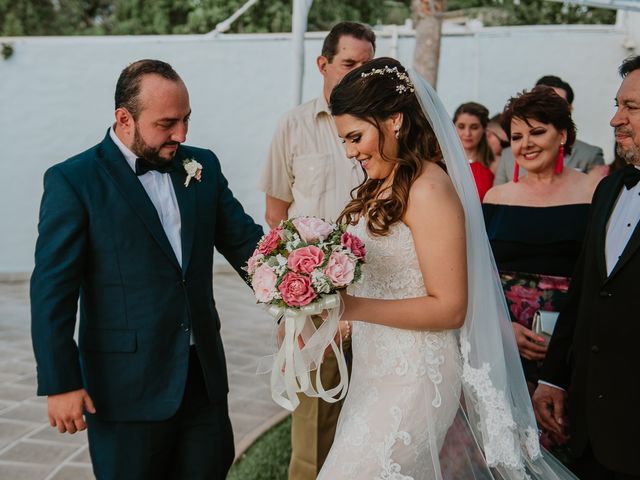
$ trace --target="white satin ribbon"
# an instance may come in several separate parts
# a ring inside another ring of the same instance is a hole
[[[267,310],[276,319],[282,318],[285,331],[283,341],[275,355],[262,359],[258,368],[258,374],[271,372],[270,381],[272,397],[275,402],[287,410],[293,411],[299,404],[298,393],[303,393],[310,397],[317,397],[332,404],[345,397],[348,385],[348,373],[342,343],[338,346],[334,340],[339,328],[339,320],[342,312],[340,295],[334,294],[299,309],[284,308],[272,306]],[[336,357],[340,378],[338,385],[328,390],[323,387],[321,379],[321,366],[325,351],[329,346]],[[320,327],[316,329],[310,316],[318,314],[327,309],[328,315]],[[315,389],[310,376],[315,369]],[[302,339],[304,346],[299,347],[298,338]],[[264,365],[266,360],[271,360],[269,365]]]

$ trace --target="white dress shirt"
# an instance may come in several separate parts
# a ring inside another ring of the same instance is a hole
[[[177,259],[179,264],[182,266],[181,221],[180,211],[170,175],[167,173],[162,173],[155,171],[150,171],[137,177],[141,183],[158,214],[162,226]],[[126,147],[120,140],[115,133],[112,126],[109,131],[111,138],[123,155],[135,174],[135,168],[137,156]],[[192,330],[190,336],[190,344],[194,345],[195,343]]]
[[[160,221],[177,259],[179,264],[182,265],[181,236],[181,218],[178,204],[170,175],[165,173],[161,173],[156,171],[150,171],[137,177],[157,211]],[[109,132],[111,138],[124,156],[127,162],[135,173],[135,169],[137,155],[130,151],[120,140],[115,133],[112,126]]]
[[[607,227],[605,250],[607,275],[610,275],[623,252],[636,226],[640,220],[640,182],[630,189],[623,187],[619,195],[609,220]],[[635,168],[640,169],[637,165]]]

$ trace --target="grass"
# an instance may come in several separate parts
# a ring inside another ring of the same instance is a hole
[[[284,421],[274,427],[261,436],[256,441],[238,460],[232,467],[226,480],[287,480],[287,472],[291,454],[291,443],[290,439],[291,425],[291,417],[287,417]]]

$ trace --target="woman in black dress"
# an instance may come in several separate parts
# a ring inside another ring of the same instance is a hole
[[[576,133],[568,103],[548,87],[540,86],[509,100],[502,114],[502,125],[510,140],[516,163],[513,181],[492,188],[485,197],[483,207],[488,234],[502,282],[513,323],[514,331],[531,393],[536,388],[538,377],[538,368],[546,353],[545,339],[531,330],[534,314],[539,310],[557,312],[562,308],[574,266],[581,249],[594,185],[586,175],[563,165],[563,157],[570,152]]]

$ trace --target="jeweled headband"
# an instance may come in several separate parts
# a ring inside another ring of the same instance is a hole
[[[394,74],[402,83],[396,84],[396,91],[400,94],[406,93],[408,92],[412,93],[415,91],[414,86],[409,77],[405,72],[400,72],[397,67],[390,67],[385,65],[383,68],[374,68],[368,72],[363,72],[361,75],[362,79],[373,75],[377,75]]]

